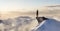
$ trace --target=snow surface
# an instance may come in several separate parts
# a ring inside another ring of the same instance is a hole
[[[40,27],[35,31],[60,31],[60,22],[59,22],[54,19],[49,19],[51,18],[47,19],[45,23]]]

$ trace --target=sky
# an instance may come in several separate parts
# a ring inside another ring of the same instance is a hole
[[[0,11],[4,12],[2,11],[6,12],[7,11],[17,11],[17,10],[22,12],[23,10],[23,12],[27,11],[31,11],[34,10],[39,9],[45,6],[52,5],[60,4],[60,0],[0,0]]]
[[[44,13],[47,14],[52,14],[50,10],[49,12],[48,9],[47,11],[48,7],[52,8],[51,10],[53,9],[52,7],[56,7],[60,6],[60,0],[0,0],[0,14],[2,17],[6,17],[5,18],[9,16],[10,18],[10,16],[21,15],[31,15],[35,16],[37,8],[39,11],[43,11],[41,12],[39,13],[42,14]],[[57,12],[59,13],[60,9],[59,7],[58,11],[53,11],[52,11],[54,15],[55,12]],[[57,8],[54,9],[55,10]],[[10,12],[11,10],[12,12]],[[15,12],[13,12],[13,11],[14,11]],[[9,12],[9,13],[8,14],[8,12]],[[56,13],[56,14],[57,14],[58,13]]]

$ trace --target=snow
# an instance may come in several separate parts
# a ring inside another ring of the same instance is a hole
[[[50,19],[46,20],[46,22],[40,27],[35,31],[60,31],[60,22],[59,22],[54,19],[52,19],[48,18]]]

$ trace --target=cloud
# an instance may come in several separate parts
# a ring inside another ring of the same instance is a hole
[[[27,9],[29,10],[23,9],[17,9],[16,11],[12,11],[6,14],[2,14],[3,19],[4,18],[8,17],[12,16],[10,17],[21,16],[26,16],[24,15],[29,16],[36,16],[36,8],[35,10],[31,10]],[[60,5],[53,5],[55,6],[51,5],[55,8],[50,7],[52,6],[47,7],[49,6],[42,7],[42,9],[41,10],[37,9],[39,10],[39,15],[41,15],[46,16],[47,14],[47,16],[52,15],[60,15],[60,9],[56,8],[58,6],[60,6]],[[52,9],[54,10],[51,10]]]
[[[55,7],[59,7],[58,6],[60,7],[60,6],[60,5],[50,5],[52,6],[48,6],[42,7],[42,9],[41,10],[37,9],[39,10],[39,14],[60,14],[60,8],[59,9]],[[32,10],[22,9],[17,9],[17,10],[10,13],[13,13],[26,15],[35,15],[36,14],[36,10]],[[52,8],[53,6],[54,8]],[[24,11],[25,11],[25,12],[24,13]]]
[[[48,7],[60,7],[60,3],[59,5],[55,5],[45,6]]]

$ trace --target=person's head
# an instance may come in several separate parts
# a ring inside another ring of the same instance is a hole
[[[40,23],[48,18],[42,17],[36,17],[36,18],[38,22],[39,23]]]

